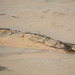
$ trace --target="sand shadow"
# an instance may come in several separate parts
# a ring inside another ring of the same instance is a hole
[[[7,14],[1,13],[0,15],[3,16]]]
[[[10,16],[14,18],[18,18],[20,17],[14,16]]]
[[[7,67],[1,66],[0,67],[0,71],[8,70],[7,69]]]

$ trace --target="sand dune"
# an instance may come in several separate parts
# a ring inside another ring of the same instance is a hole
[[[45,35],[38,34],[29,32],[24,32],[26,33],[22,32],[21,32],[17,30],[12,30],[5,28],[0,28],[0,46],[16,47],[23,48],[38,49],[49,49],[53,48],[58,49],[62,49],[66,51],[75,51],[74,46],[75,48],[75,45],[74,44],[66,43],[65,43],[61,41],[52,39],[52,38]]]
[[[0,0],[0,75],[75,75],[75,0]]]

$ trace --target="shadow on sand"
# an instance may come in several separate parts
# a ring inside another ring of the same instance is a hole
[[[0,71],[8,70],[7,69],[7,67],[1,66],[0,67]]]

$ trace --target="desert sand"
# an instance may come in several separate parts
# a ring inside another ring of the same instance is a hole
[[[75,24],[74,26],[75,22],[75,0],[10,0],[0,0],[0,75],[75,75]]]

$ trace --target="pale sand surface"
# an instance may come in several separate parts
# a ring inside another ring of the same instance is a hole
[[[0,56],[0,66],[4,67],[8,67],[2,71],[0,71],[0,75],[51,75],[49,74],[54,75],[74,75],[75,73],[75,55],[73,54],[67,54],[59,53],[55,51],[49,50],[42,51],[38,50],[40,51],[34,50],[36,51],[30,50],[32,51],[28,50],[28,52],[27,49],[22,49],[20,49],[25,51],[26,50],[26,51],[27,52],[20,53],[17,54],[17,53],[10,55],[6,55]],[[9,48],[3,48],[3,50],[8,50],[10,49],[11,51],[11,48],[7,47]],[[21,50],[17,48],[16,48],[16,50]],[[15,50],[13,47],[12,50]]]
[[[28,31],[40,33],[47,35],[55,39],[64,41],[72,43],[75,43],[75,35],[74,37],[75,33],[75,1],[73,0],[47,0],[49,1],[45,0],[11,0],[13,1],[7,0],[0,0],[0,14],[4,14],[5,15],[0,15],[0,27],[7,28],[15,29],[23,31]]]
[[[10,0],[0,0],[0,28],[9,28],[13,30],[19,30],[23,32],[29,32],[29,31],[34,33],[38,33],[47,35],[55,39],[56,40],[60,40],[64,42],[73,43],[75,44],[75,7],[75,0]],[[38,43],[32,42],[27,39],[29,37],[23,39],[22,37],[18,37],[17,35],[12,35],[12,37],[9,37],[10,32],[6,33],[8,34],[4,33],[4,35],[0,34],[1,35],[0,38],[0,75],[75,75],[75,53],[67,53],[60,49],[59,50],[57,49],[50,48],[42,44]],[[23,35],[18,35],[21,36]]]

